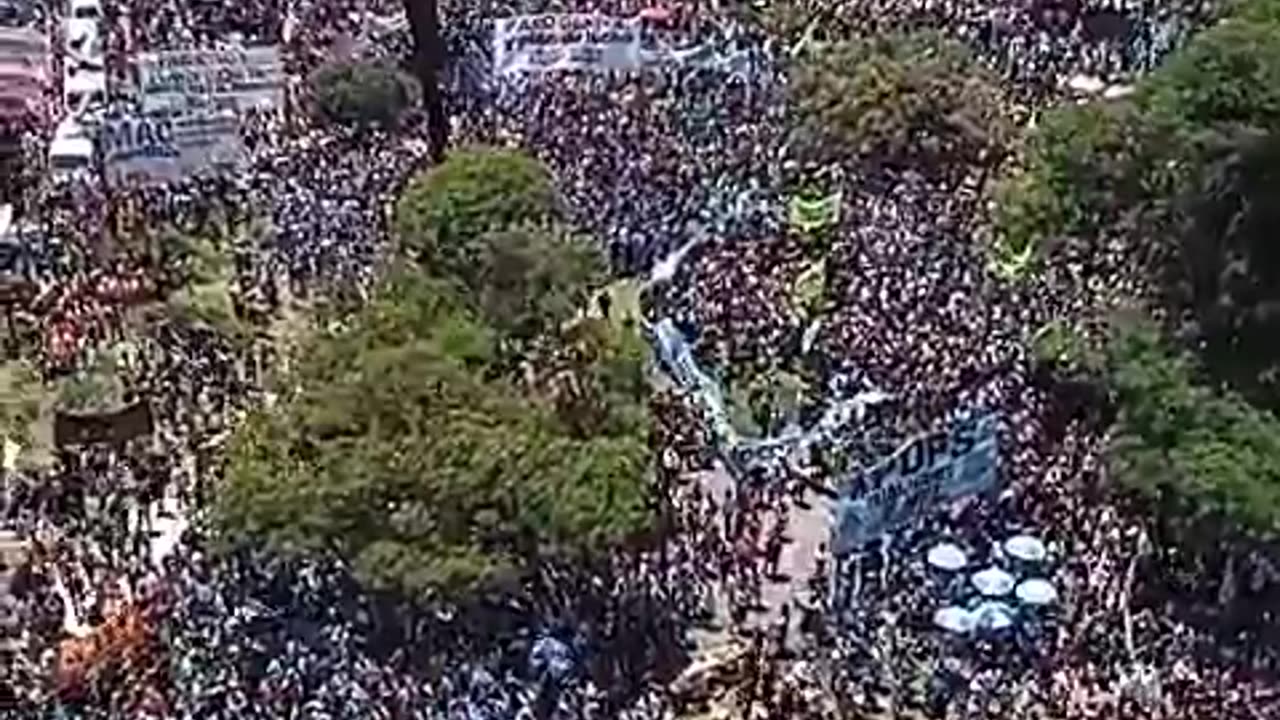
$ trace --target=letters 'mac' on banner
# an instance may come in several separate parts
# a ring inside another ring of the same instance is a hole
[[[244,149],[236,117],[232,112],[218,112],[186,112],[169,115],[139,115],[105,120],[102,127],[101,146],[106,176],[113,182],[163,183],[196,174],[236,166],[244,160]]]
[[[962,420],[948,430],[919,436],[873,467],[856,473],[839,490],[840,498],[836,508],[833,548],[836,552],[847,553],[930,511],[940,502],[957,499],[989,490],[995,486],[998,461],[997,433],[997,414]]]
[[[63,447],[101,443],[118,444],[152,432],[153,423],[150,405],[145,402],[137,402],[118,411],[109,413],[79,414],[58,412],[55,417],[54,432],[55,445]]]
[[[626,18],[588,13],[543,13],[493,19],[493,54],[495,71],[498,75],[566,70],[605,71],[676,65],[724,68],[729,71],[748,72],[754,57],[752,52],[744,50],[722,50],[707,44],[676,46],[674,33],[658,27],[648,27],[640,16]]]
[[[284,103],[285,73],[278,46],[263,46],[224,50],[171,51],[139,54],[134,59],[138,72],[142,109],[147,112],[198,107],[232,110],[241,110],[253,107],[280,108]]]
[[[804,233],[810,233],[837,224],[840,219],[840,213],[843,197],[841,192],[836,192],[824,197],[812,198],[797,195],[790,198],[788,202],[788,220],[792,227]]]

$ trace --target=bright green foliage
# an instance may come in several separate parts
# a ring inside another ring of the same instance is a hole
[[[1144,324],[1121,326],[1107,353],[1109,379],[1119,410],[1118,426],[1108,454],[1114,477],[1127,487],[1153,499],[1165,512],[1166,520],[1199,524],[1206,521],[1229,532],[1271,538],[1280,528],[1280,422],[1269,414],[1255,409],[1238,397],[1197,384],[1192,362],[1167,348],[1154,327]]]
[[[9,361],[0,366],[0,434],[24,446],[30,445],[33,441],[32,427],[40,413],[41,405],[45,395],[45,390],[35,369],[27,363],[18,361]]]
[[[237,315],[232,298],[232,289],[234,270],[230,252],[230,240],[225,238],[191,236],[175,234],[166,238],[164,244],[169,270],[178,282],[178,288],[166,298],[164,310],[166,317],[183,323],[210,328],[233,342],[243,345],[251,340],[252,331]],[[261,232],[260,228],[247,228],[245,232]]]
[[[1280,128],[1280,26],[1235,18],[1203,32],[1138,85],[1132,99],[1053,109],[1046,113],[1028,139],[1024,161],[998,186],[997,230],[1011,245],[1020,247],[1026,242],[1051,243],[1064,237],[1096,234],[1123,218],[1141,214],[1167,219],[1178,198],[1197,186],[1209,139],[1233,128]],[[1252,13],[1264,5],[1248,5]]]
[[[1052,256],[1063,242],[1072,244],[1072,257],[1088,258],[1111,252],[1114,240],[1123,239],[1132,261],[1158,279],[1167,316],[1186,321],[1208,370],[1259,405],[1280,410],[1280,319],[1280,275],[1275,272],[1274,230],[1280,217],[1280,171],[1280,23],[1275,0],[1259,0],[1237,6],[1235,16],[1203,32],[1140,83],[1131,99],[1050,110],[1027,140],[1025,159],[997,185],[996,248],[1036,247],[1041,256]]]
[[[386,128],[393,127],[411,102],[409,79],[391,67],[375,63],[356,61],[341,61],[325,65],[314,72],[310,79],[312,89],[319,111],[331,122],[358,127],[376,126]]]
[[[1039,363],[1061,369],[1093,369],[1097,365],[1086,339],[1075,327],[1062,319],[1056,319],[1041,326],[1030,339],[1034,356]]]
[[[1071,106],[1047,114],[1029,138],[1026,165],[1005,177],[996,188],[996,222],[1000,232],[999,241],[1012,252],[1020,252],[1028,246],[1050,246],[1060,237],[1094,231],[1104,223],[1114,220],[1119,198],[1134,198],[1140,189],[1140,165],[1133,138],[1135,131],[1131,108],[1122,102]]]
[[[117,409],[123,404],[125,390],[118,359],[112,351],[104,349],[96,353],[91,364],[79,370],[74,374],[61,379],[57,382],[57,406],[60,410],[74,412],[97,412]]]
[[[1223,22],[1199,35],[1140,86],[1137,101],[1147,119],[1162,130],[1173,130],[1179,137],[1164,139],[1186,141],[1204,130],[1223,124],[1273,128],[1280,119],[1280,26],[1233,19]],[[1171,155],[1185,149],[1174,146],[1165,150]]]
[[[531,361],[532,376],[526,380],[531,390],[550,402],[566,432],[576,437],[589,438],[594,436],[643,437],[649,431],[647,401],[649,389],[648,348],[634,325],[621,325],[602,318],[583,318],[566,326],[541,349]]]
[[[554,196],[547,170],[535,160],[512,151],[478,148],[451,153],[450,160],[414,179],[398,204],[395,218],[402,244],[412,252],[425,271],[459,290],[483,320],[513,339],[523,342],[553,329],[573,316],[588,301],[588,294],[607,280],[602,254],[584,239],[546,221],[554,218]]]
[[[519,227],[486,232],[478,239],[482,259],[476,264],[458,269],[469,296],[475,298],[485,319],[505,333],[520,338],[532,337],[569,318],[587,302],[589,290],[604,284],[607,274],[600,253],[582,239],[551,229]]]
[[[453,151],[445,162],[414,178],[398,201],[395,214],[395,228],[402,244],[431,273],[440,277],[468,277],[480,264],[486,251],[485,232],[531,223],[538,224],[554,218],[556,205],[550,174],[541,163],[519,152],[487,147],[473,147]]]
[[[630,419],[600,424],[590,433],[561,416],[556,405],[491,372],[498,334],[477,319],[447,287],[413,272],[400,272],[344,328],[319,338],[301,357],[295,380],[300,390],[271,410],[254,414],[234,438],[226,486],[219,496],[218,515],[233,539],[264,539],[280,549],[336,548],[370,583],[419,595],[465,590],[504,579],[537,555],[586,552],[606,548],[648,528],[646,415],[635,399],[643,390],[625,362],[610,355],[582,364],[603,375],[631,372],[626,383],[603,383],[605,416]],[[629,384],[630,397],[611,391]]]
[[[231,541],[267,541],[279,549],[334,549],[350,560],[367,582],[419,596],[472,590],[511,577],[541,556],[597,553],[650,530],[647,352],[632,326],[575,317],[603,275],[599,254],[585,242],[548,223],[555,209],[549,176],[539,163],[516,152],[479,148],[452,153],[448,161],[413,180],[396,207],[396,230],[414,259],[388,277],[371,302],[307,343],[284,387],[295,388],[275,408],[252,415],[233,439],[227,478],[216,512]]]
[[[797,114],[793,140],[825,154],[829,159],[852,158],[931,171],[946,163],[967,165],[992,163],[1002,156],[1013,133],[998,82],[976,62],[966,46],[933,33],[916,33],[851,40],[819,49],[796,63],[789,87]]]

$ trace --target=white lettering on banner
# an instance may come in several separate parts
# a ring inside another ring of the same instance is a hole
[[[998,461],[997,434],[997,414],[961,420],[948,431],[921,435],[872,468],[855,473],[839,490],[841,496],[836,508],[833,548],[836,552],[845,553],[871,541],[929,511],[941,501],[953,500],[982,492],[995,486]]]
[[[646,28],[640,17],[624,18],[594,14],[547,13],[493,19],[493,52],[495,73],[500,75],[557,70],[583,70],[598,71],[634,69],[672,64],[718,66],[737,71],[748,71],[753,58],[750,51],[719,51],[706,44],[680,48],[673,47],[674,33],[657,28]]]
[[[170,116],[137,116],[105,120],[102,127],[101,144],[106,175],[113,181],[137,180],[148,183],[172,181],[202,172],[239,164],[245,156],[236,117],[230,112],[190,112]]]
[[[227,50],[175,51],[139,54],[135,59],[143,110],[147,112],[203,107],[233,110],[261,107],[277,108],[283,105],[285,74],[279,50],[275,45]]]

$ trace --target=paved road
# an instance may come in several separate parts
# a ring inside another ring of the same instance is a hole
[[[805,498],[806,507],[791,505],[788,521],[788,539],[779,562],[779,581],[767,580],[762,588],[762,611],[752,614],[751,625],[759,627],[772,628],[783,605],[792,600],[792,639],[797,638],[800,613],[796,612],[795,601],[807,595],[807,584],[814,571],[814,562],[818,545],[828,542],[830,522],[829,500],[809,490]],[[716,498],[723,498],[734,481],[725,470],[718,470],[699,473],[696,479]],[[701,634],[698,645],[705,647],[712,647],[727,640],[727,636],[723,630]],[[716,626],[727,627],[727,605],[724,592],[718,592],[719,604]]]

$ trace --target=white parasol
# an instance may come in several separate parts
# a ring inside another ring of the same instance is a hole
[[[1084,94],[1096,94],[1102,91],[1106,87],[1106,83],[1094,76],[1090,76],[1081,74],[1071,78],[1066,82],[1066,86],[1071,90]]]
[[[1033,578],[1024,581],[1017,586],[1015,594],[1019,600],[1026,604],[1040,606],[1053,604],[1058,598],[1058,593],[1055,587],[1045,579]]]
[[[971,579],[974,585],[982,595],[990,597],[1004,596],[1012,591],[1016,583],[1015,578],[1007,572],[997,567],[989,567],[972,575]]]
[[[974,618],[974,625],[977,630],[996,631],[1011,627],[1014,623],[1014,610],[1005,603],[990,601],[979,605],[972,610],[971,614]]]
[[[930,566],[947,571],[958,571],[967,565],[968,559],[964,551],[957,545],[945,542],[934,546],[927,552],[927,561]]]
[[[1047,549],[1042,540],[1029,535],[1019,535],[1009,538],[1004,544],[1004,549],[1007,554],[1020,560],[1031,562],[1041,562],[1047,557]]]
[[[958,634],[966,634],[972,631],[975,625],[976,619],[974,615],[966,609],[954,606],[948,606],[936,610],[933,617],[934,624],[941,629]]]

